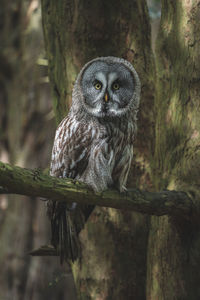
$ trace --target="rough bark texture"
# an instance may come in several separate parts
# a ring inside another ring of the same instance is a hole
[[[0,51],[0,160],[8,161],[21,166],[46,168],[49,163],[54,126],[53,120],[48,117],[51,107],[49,98],[49,89],[42,81],[46,71],[35,64],[42,48],[42,33],[40,19],[39,1],[27,0],[2,0],[0,14],[0,38],[1,42]],[[27,254],[30,250],[49,240],[50,236],[49,229],[49,224],[46,216],[44,204],[38,199],[15,195],[0,195],[0,300],[23,300],[32,299],[36,300],[55,299],[64,300],[70,292],[65,290],[67,275],[66,270],[60,268],[56,261],[52,262],[51,258],[32,258]]]
[[[200,48],[200,24],[199,20],[200,14],[200,1],[184,1],[163,0],[161,23],[156,52],[157,56],[157,88],[156,107],[157,115],[156,126],[155,181],[158,189],[182,189],[191,193],[194,197],[194,201],[199,202],[199,193],[200,179],[199,175],[200,155],[199,147],[200,139],[200,86],[199,82],[200,74],[200,62],[199,58]],[[200,298],[200,289],[199,285],[200,277],[199,267],[200,261],[200,236],[199,232],[200,226],[199,218],[194,214],[189,222],[179,217],[174,218],[166,216],[162,217],[152,217],[148,254],[148,271],[147,300],[164,299],[196,300]]]
[[[196,209],[192,202],[192,199],[184,192],[171,191],[153,192],[141,191],[137,189],[130,189],[123,193],[113,190],[109,190],[99,193],[95,193],[84,184],[70,179],[62,179],[49,176],[38,170],[31,170],[18,167],[12,167],[11,165],[0,162],[0,193],[14,193],[24,195],[42,197],[49,199],[60,201],[65,201],[72,204],[76,199],[76,203],[88,205],[94,205],[127,210],[134,210],[145,214],[158,215],[156,216],[168,214],[168,215],[185,217],[189,219]]]
[[[54,93],[54,107],[58,123],[66,113],[66,108],[70,105],[72,88],[73,83],[77,74],[83,65],[92,58],[109,55],[123,57],[133,63],[142,81],[142,96],[138,123],[139,130],[137,140],[135,144],[135,153],[134,162],[129,179],[129,185],[147,189],[151,188],[150,171],[151,154],[154,142],[153,118],[153,85],[154,67],[151,53],[150,40],[150,28],[146,4],[144,0],[108,1],[88,1],[70,0],[64,1],[42,0],[44,33],[49,65],[49,71]],[[133,213],[106,208],[96,208],[80,236],[82,243],[82,258],[73,267],[79,299],[145,299],[146,257],[146,251],[148,228],[148,217]]]

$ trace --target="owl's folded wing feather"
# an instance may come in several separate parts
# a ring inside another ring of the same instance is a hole
[[[52,153],[52,158],[51,162],[50,175],[58,177],[66,177],[75,179],[76,177],[81,175],[87,167],[90,150],[92,135],[92,127],[88,127],[86,123],[77,122],[76,119],[69,116],[67,116],[61,123],[57,129],[53,148]]]
[[[60,124],[56,132],[54,144],[52,152],[52,158],[51,162],[50,175],[63,178],[66,177],[75,179],[76,177],[81,175],[87,167],[92,135],[92,129],[88,128],[86,124],[79,123],[68,115]],[[71,259],[73,261],[79,256],[79,244],[77,235],[83,227],[85,222],[93,208],[89,206],[82,208],[81,206],[77,207],[75,211],[71,211],[67,206],[67,204],[49,200],[48,203],[48,214],[51,220],[52,236],[51,241],[55,248],[59,251],[61,263],[65,260]]]

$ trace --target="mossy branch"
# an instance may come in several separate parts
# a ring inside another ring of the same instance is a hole
[[[153,192],[141,191],[137,189],[131,189],[124,193],[120,193],[114,190],[110,190],[100,193],[95,193],[83,183],[69,179],[61,179],[50,176],[38,169],[32,170],[10,165],[0,162],[0,193],[20,194],[23,195],[40,197],[60,201],[65,201],[69,203],[75,202],[78,203],[95,205],[109,207],[119,209],[123,209],[137,211],[145,214],[161,216],[166,214],[171,215],[190,215],[192,211],[193,207],[192,201],[188,195],[184,192],[178,191],[169,191]]]

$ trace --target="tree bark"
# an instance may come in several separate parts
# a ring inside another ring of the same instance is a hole
[[[1,42],[0,53],[0,159],[15,164],[32,168],[37,167],[46,168],[49,162],[54,128],[53,120],[48,117],[51,109],[49,93],[49,88],[41,81],[46,71],[35,63],[43,49],[42,34],[42,29],[39,21],[40,17],[39,1],[26,0],[2,0],[1,5],[0,38]],[[0,195],[0,300],[14,300],[31,299],[37,300],[52,299],[68,299],[69,291],[65,292],[66,280],[69,276],[66,271],[59,267],[58,263],[48,258],[32,257],[27,253],[33,248],[37,247],[50,239],[49,226],[45,211],[45,206],[40,200],[17,195]]]
[[[194,202],[199,203],[200,187],[199,173],[200,155],[199,149],[200,137],[200,127],[199,123],[200,115],[199,105],[200,101],[200,87],[199,83],[200,71],[199,53],[200,49],[199,38],[200,24],[199,20],[200,12],[200,1],[183,1],[162,0],[162,9],[161,25],[158,38],[156,52],[157,80],[156,113],[157,111],[156,126],[155,176],[154,181],[158,189],[183,189],[193,194]],[[199,270],[200,256],[200,236],[199,232],[200,226],[199,218],[195,215],[188,221],[179,217],[152,217],[148,251],[147,300],[168,299],[195,300],[200,298],[200,290],[199,286],[200,276]]]
[[[64,117],[70,104],[73,83],[82,66],[91,59],[100,56],[118,56],[129,60],[134,65],[142,81],[142,96],[138,123],[139,130],[134,152],[135,154],[134,161],[129,178],[129,185],[147,189],[152,187],[150,167],[154,143],[154,117],[153,112],[154,66],[151,49],[150,36],[150,27],[146,3],[144,0],[108,1],[88,1],[71,0],[63,1],[43,0],[42,4],[44,33],[49,67],[49,72],[54,94],[54,110],[56,115],[57,123]],[[80,261],[73,265],[73,270],[79,299],[145,299],[146,261],[146,251],[148,231],[148,217],[126,211],[119,211],[108,208],[96,208],[92,214],[80,236],[82,244],[82,256]]]
[[[134,210],[144,214],[157,215],[157,216],[166,214],[174,216],[178,216],[189,218],[197,208],[193,205],[192,200],[186,193],[179,191],[171,191],[153,192],[141,191],[137,189],[130,189],[123,193],[120,193],[114,190],[109,190],[99,193],[94,193],[87,185],[71,179],[62,179],[49,176],[37,169],[33,170],[25,169],[18,167],[12,167],[11,165],[0,162],[0,193],[14,193],[24,195],[40,197],[58,201],[66,202],[71,204],[76,200],[77,204],[94,205],[127,210]]]

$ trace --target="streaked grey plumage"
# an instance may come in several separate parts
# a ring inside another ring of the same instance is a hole
[[[135,70],[129,62],[123,59],[112,57],[99,57],[87,63],[80,72],[77,79],[73,90],[72,99],[72,105],[68,115],[60,124],[57,129],[53,148],[50,175],[58,177],[69,177],[86,183],[95,191],[102,191],[113,186],[122,191],[125,189],[127,178],[131,164],[133,153],[133,142],[136,131],[136,117],[139,105],[140,93],[140,80]],[[85,221],[81,212],[80,206],[73,210],[67,209],[66,204],[49,201],[48,205],[50,218],[52,223],[52,243],[60,251],[61,257],[61,261],[69,259],[76,260],[79,250],[77,234],[81,229]],[[88,213],[86,208],[84,215],[88,218]],[[80,222],[73,222],[74,218]]]

